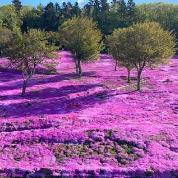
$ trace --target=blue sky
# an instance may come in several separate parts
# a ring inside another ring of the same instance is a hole
[[[29,5],[36,6],[40,3],[43,3],[41,4],[45,5],[50,2],[55,2],[53,3],[58,2],[60,5],[63,1],[67,1],[67,2],[69,1],[73,3],[74,2],[78,1],[80,5],[82,5],[86,3],[88,1],[86,0],[21,0],[22,4],[25,5]],[[153,2],[157,2],[160,0],[136,0],[134,1],[138,4],[139,3],[148,3]],[[0,6],[3,5],[10,4],[12,0],[0,0]],[[161,0],[162,2],[169,3],[177,3],[178,5],[178,1],[176,0]]]

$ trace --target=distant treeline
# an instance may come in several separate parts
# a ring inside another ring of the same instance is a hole
[[[0,26],[8,28],[12,30],[19,27],[21,30],[23,32],[30,28],[43,29],[47,31],[57,31],[59,27],[65,20],[70,19],[75,16],[89,17],[93,19],[98,25],[98,27],[105,36],[112,33],[114,29],[128,27],[135,23],[140,22],[151,21],[155,21],[160,23],[164,29],[169,30],[174,30],[178,35],[178,5],[173,4],[157,3],[146,4],[136,5],[133,0],[129,0],[126,2],[123,0],[112,0],[110,4],[107,0],[89,0],[89,2],[82,7],[80,7],[78,2],[73,4],[70,2],[63,2],[61,6],[57,3],[53,3],[51,2],[44,6],[40,3],[37,8],[25,5],[26,6],[22,6],[20,0],[13,0],[11,5],[0,6]]]

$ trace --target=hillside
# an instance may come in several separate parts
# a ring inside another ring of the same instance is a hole
[[[69,53],[63,50],[60,55],[57,73],[50,73],[43,69],[38,69],[37,73],[29,83],[25,98],[20,97],[22,85],[21,74],[13,70],[2,68],[0,70],[0,162],[0,176],[11,176],[34,175],[43,176],[43,174],[48,174],[58,176],[84,176],[88,175],[92,177],[102,176],[111,177],[166,177],[166,178],[178,176],[178,63],[178,59],[172,59],[169,65],[161,65],[153,69],[146,69],[143,73],[142,88],[141,92],[135,91],[136,72],[132,70],[132,84],[126,83],[126,69],[118,67],[117,71],[114,71],[114,62],[108,55],[100,55],[100,60],[94,63],[82,64],[83,68],[83,76],[80,80],[76,77],[74,64]]]

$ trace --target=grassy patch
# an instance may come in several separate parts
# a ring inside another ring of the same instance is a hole
[[[79,158],[83,160],[92,159],[98,160],[102,163],[103,163],[109,159],[110,160],[115,162],[119,165],[123,165],[127,164],[131,161],[135,161],[141,157],[133,152],[133,148],[137,147],[134,143],[128,142],[124,140],[119,141],[117,140],[113,140],[112,137],[114,131],[110,130],[98,131],[100,130],[89,130],[85,132],[88,137],[83,143],[79,144],[60,144],[56,146],[53,150],[53,152],[59,164],[61,163],[63,159],[72,158],[72,159]]]

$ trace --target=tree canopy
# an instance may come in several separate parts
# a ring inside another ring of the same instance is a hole
[[[25,94],[26,88],[28,82],[34,74],[37,67],[40,63],[42,63],[45,58],[53,58],[54,56],[54,49],[55,49],[52,45],[48,45],[47,37],[48,39],[48,37],[46,33],[40,30],[35,29],[31,29],[26,32],[22,34],[13,34],[13,35],[9,44],[6,53],[6,55],[10,61],[13,67],[21,71],[24,82],[23,84],[22,95],[23,97]]]
[[[7,46],[10,41],[12,35],[12,31],[6,28],[0,27],[0,56],[2,56],[3,55],[5,50],[6,50]]]
[[[22,8],[21,1],[17,0],[13,0],[12,2],[17,12],[21,12],[20,11]]]
[[[156,65],[160,63],[165,63],[167,60],[169,58],[175,54],[176,48],[175,49],[176,44],[175,35],[171,32],[164,30],[163,29],[158,23],[154,22],[147,22],[143,23],[139,23],[127,28],[119,29],[114,31],[112,35],[108,37],[109,52],[113,57],[114,59],[119,61],[119,63],[126,68],[128,63],[131,67],[135,66],[137,70],[138,74],[137,75],[137,90],[140,90],[140,86],[141,76],[142,72],[145,67],[146,66],[150,66]]]
[[[17,14],[15,9],[14,6],[10,5],[5,5],[7,6],[1,6],[0,9],[0,26],[7,28],[11,30],[14,30],[18,28],[20,29],[22,22],[18,14]]]
[[[101,39],[102,36],[100,31],[97,28],[97,24],[90,19],[89,18],[81,17],[75,17],[71,19],[66,21],[60,26],[59,31],[59,39],[61,42],[65,47],[65,48],[71,52],[76,63],[76,71],[80,77],[82,75],[81,62],[81,61],[85,62],[91,60],[98,59],[98,55],[100,52],[102,46]]]

